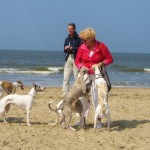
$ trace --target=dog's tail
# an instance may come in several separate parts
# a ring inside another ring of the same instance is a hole
[[[57,124],[58,120],[58,115],[56,113],[56,119],[54,123],[50,123],[48,124],[53,126]]]
[[[50,123],[48,124],[53,126],[57,124],[58,120],[57,109],[55,108],[54,110],[51,106],[51,103],[53,103],[53,101],[50,101],[48,105],[48,106],[50,110],[55,112],[56,114],[56,119],[54,123]]]
[[[57,108],[53,109],[51,106],[51,102],[52,103],[55,101],[50,101],[48,105],[48,106],[50,110],[55,112],[56,113],[57,112]]]

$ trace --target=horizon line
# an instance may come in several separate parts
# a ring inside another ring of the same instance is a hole
[[[4,50],[9,51],[44,51],[48,52],[46,51],[57,52],[65,52],[62,50],[63,51],[59,50],[43,50],[45,49],[42,50],[38,49],[40,50],[36,49],[38,50],[32,49],[27,49],[29,50],[25,49],[0,49],[0,51],[6,51]],[[150,54],[150,52],[136,52],[132,51],[128,52],[120,51],[119,52],[117,51],[113,52],[115,51],[111,51],[109,52],[116,53],[132,53],[145,54]]]

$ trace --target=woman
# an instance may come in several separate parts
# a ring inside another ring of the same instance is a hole
[[[94,108],[95,110],[98,104],[98,94],[96,90],[95,83],[95,77],[94,73],[92,69],[92,65],[97,64],[100,68],[100,66],[105,65],[105,66],[110,64],[113,63],[113,59],[112,56],[109,51],[106,45],[103,43],[96,40],[96,34],[93,28],[87,28],[82,31],[81,31],[79,35],[83,42],[83,44],[79,47],[77,55],[75,61],[76,66],[80,69],[83,67],[87,67],[89,70],[89,76],[92,81],[92,87],[91,89],[92,97],[94,105]],[[101,128],[102,126],[100,118],[99,121],[97,125],[97,128]]]

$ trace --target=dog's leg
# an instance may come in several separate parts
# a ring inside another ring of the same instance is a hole
[[[56,118],[55,122],[51,124],[51,123],[48,124],[53,126],[57,124],[58,120],[58,113],[56,113]]]
[[[110,129],[111,118],[110,114],[110,110],[108,105],[107,103],[106,110],[106,116],[108,121],[108,125],[107,128]]]
[[[62,113],[62,118],[60,122],[60,126],[61,124],[62,128],[66,128],[67,127],[63,124],[66,124],[65,116],[66,117],[64,113]]]
[[[72,129],[70,130],[76,131],[76,129],[71,126],[70,125],[72,118],[72,112],[70,108],[68,113],[68,117],[67,121],[68,119],[67,124],[67,128]]]
[[[85,124],[85,116],[84,118],[85,112],[83,111],[80,115],[80,124],[81,128],[83,128]]]
[[[10,109],[10,104],[9,104],[5,107],[5,111],[3,115],[2,114],[4,123],[8,123],[5,118],[6,112],[7,114]]]
[[[31,110],[27,109],[27,126],[31,126],[30,121],[30,111]]]
[[[97,123],[97,121],[98,117],[96,113],[95,112],[94,121],[94,129],[93,130],[95,131]]]
[[[69,108],[67,117],[68,116],[67,118],[66,116],[67,122],[67,128],[71,127],[70,126],[70,125],[72,118],[72,112],[70,108]]]
[[[101,111],[101,107],[98,103],[98,106],[96,107],[94,119],[94,131],[96,129],[97,125],[98,117]]]
[[[3,116],[3,119],[4,123],[8,123],[5,118],[5,114],[7,113],[5,113],[1,116]]]

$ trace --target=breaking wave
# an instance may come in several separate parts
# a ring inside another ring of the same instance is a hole
[[[115,64],[117,65],[114,65],[111,67],[119,71],[126,72],[150,72],[150,68],[131,68],[121,65]]]
[[[63,67],[46,67],[48,68],[44,67],[38,67],[40,68],[25,69],[21,69],[7,68],[0,68],[0,73],[7,73],[12,74],[10,73],[14,74],[12,73],[25,74],[41,74],[46,75],[62,72],[63,71]]]

